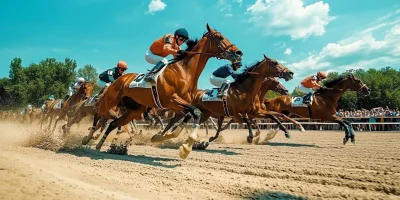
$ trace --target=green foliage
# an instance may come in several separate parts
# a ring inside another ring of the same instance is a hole
[[[340,74],[337,72],[332,72],[328,74],[328,78],[324,80],[322,84],[326,82],[351,73],[361,79],[371,90],[371,95],[367,96],[358,93],[353,91],[346,91],[338,103],[338,108],[349,110],[362,109],[360,108],[369,109],[376,107],[379,107],[400,108],[400,70],[397,70],[390,67],[386,67],[381,69],[369,69],[366,71],[361,69],[355,70],[348,70]],[[292,95],[301,95],[297,91],[293,91]]]

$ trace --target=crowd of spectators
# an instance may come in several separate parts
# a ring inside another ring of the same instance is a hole
[[[400,112],[398,108],[396,109],[390,109],[387,107],[385,108],[379,107],[368,110],[366,109],[346,111],[342,109],[339,109],[337,112],[337,116],[339,116],[343,118],[355,117],[360,118],[358,117],[365,118],[371,118],[394,117],[398,117],[400,116]]]

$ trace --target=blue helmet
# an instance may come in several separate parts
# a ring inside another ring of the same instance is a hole
[[[53,94],[52,94],[48,97],[54,99],[55,98]]]

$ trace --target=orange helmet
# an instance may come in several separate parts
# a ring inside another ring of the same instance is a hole
[[[117,63],[117,67],[121,68],[126,69],[128,68],[127,63],[124,61],[120,61]]]
[[[317,73],[317,76],[324,78],[327,78],[327,73],[322,71],[321,71]]]

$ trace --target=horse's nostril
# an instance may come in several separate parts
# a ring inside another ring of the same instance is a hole
[[[244,56],[243,55],[242,51],[236,51],[235,54],[240,56]]]

